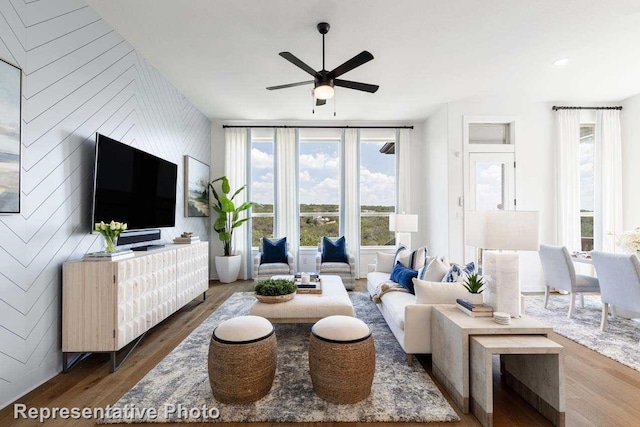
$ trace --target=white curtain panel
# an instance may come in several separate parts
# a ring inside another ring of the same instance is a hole
[[[360,278],[359,272],[360,246],[360,220],[359,197],[359,172],[360,168],[359,147],[359,130],[355,129],[346,129],[344,135],[344,153],[343,164],[347,166],[344,169],[344,214],[342,215],[343,221],[345,238],[350,252],[354,254],[356,265],[356,278]]]
[[[397,133],[396,151],[396,156],[398,156],[397,164],[398,190],[398,203],[399,213],[404,212],[408,214],[412,213],[411,202],[411,147],[411,138],[410,129],[399,129]]]
[[[596,124],[595,159],[595,196],[594,227],[595,249],[610,252],[616,252],[616,236],[622,232],[622,150],[620,114],[620,110],[598,110]]]
[[[275,142],[275,186],[276,190],[275,219],[275,234],[277,238],[286,237],[290,251],[294,258],[294,264],[297,272],[297,264],[299,244],[299,220],[298,209],[297,174],[298,155],[295,129],[285,128],[277,128]]]
[[[225,128],[225,174],[228,178],[231,186],[232,195],[236,190],[242,186],[247,184],[247,149],[248,129],[244,128]],[[246,222],[243,226],[237,228],[233,231],[232,244],[233,251],[237,254],[242,255],[240,275],[245,281],[248,276],[247,263],[250,253],[250,248],[247,247],[248,225]],[[234,204],[237,206],[247,201],[247,191],[243,191],[235,197]]]
[[[580,179],[579,156],[580,128],[580,111],[576,110],[556,110],[556,134],[557,162],[556,166],[557,198],[557,243],[566,246],[570,252],[581,250],[580,208]]]

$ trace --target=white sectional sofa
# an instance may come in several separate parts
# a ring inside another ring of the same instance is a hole
[[[431,337],[431,315],[433,304],[454,304],[458,298],[468,298],[468,293],[461,283],[431,282],[413,279],[416,295],[403,292],[387,292],[381,297],[382,302],[377,305],[391,330],[407,355],[409,365],[412,365],[412,354],[432,354]],[[370,295],[374,295],[379,284],[390,279],[390,273],[386,272],[375,271],[375,265],[371,265],[367,278],[367,289]]]

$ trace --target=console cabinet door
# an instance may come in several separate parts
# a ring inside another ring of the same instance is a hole
[[[62,347],[64,352],[87,352],[114,351],[116,347],[116,307],[115,263],[107,262],[78,262],[67,262],[63,266],[63,291],[62,324],[63,338]]]
[[[208,243],[200,242],[202,243],[186,245],[177,249],[177,304],[180,308],[204,292],[208,289],[208,264],[209,260],[208,247]]]

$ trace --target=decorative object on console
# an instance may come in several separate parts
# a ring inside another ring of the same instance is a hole
[[[389,230],[396,232],[396,244],[399,245],[404,244],[409,250],[411,247],[411,235],[410,233],[418,231],[418,215],[412,214],[405,214],[404,212],[400,214],[389,214]]]
[[[0,127],[0,138],[2,142],[0,149],[2,172],[0,176],[0,187],[2,191],[2,197],[0,201],[0,213],[4,214],[15,213],[20,213],[21,139],[22,69],[4,60],[0,59],[0,94],[0,109],[2,120],[2,127]]]
[[[209,217],[209,198],[208,183],[210,178],[209,173],[209,165],[199,161],[185,154],[184,159],[184,199],[185,217]]]
[[[539,212],[531,211],[467,211],[465,215],[466,237],[465,241],[467,245],[483,249],[483,273],[486,284],[485,301],[498,311],[506,312],[515,317],[520,317],[521,299],[519,276],[519,257],[516,251],[521,250],[536,251],[538,247]]]
[[[210,182],[208,186],[215,198],[216,202],[211,205],[218,215],[216,220],[213,225],[213,229],[218,234],[219,240],[223,242],[224,256],[216,256],[215,261],[216,269],[220,282],[225,283],[230,283],[236,281],[238,277],[241,265],[241,255],[234,254],[232,244],[233,230],[241,226],[248,221],[248,217],[240,219],[239,216],[253,206],[254,202],[245,202],[236,208],[233,199],[247,187],[244,185],[238,189],[229,197],[231,190],[228,178],[225,175]],[[221,182],[221,194],[215,189],[214,184],[219,181]]]
[[[266,279],[268,280],[261,281],[254,287],[256,299],[257,299],[261,302],[271,304],[289,301],[294,298],[297,290],[297,287],[294,281],[285,279]]]
[[[110,223],[104,223],[102,220],[100,223],[96,223],[94,230],[103,236],[106,245],[104,251],[104,252],[109,253],[114,253],[116,250],[117,237],[124,231],[127,230],[127,224],[125,223],[116,222],[112,220]]]
[[[189,244],[199,242],[200,240],[199,236],[193,235],[193,232],[183,232],[180,237],[174,238],[173,242],[176,244]]]

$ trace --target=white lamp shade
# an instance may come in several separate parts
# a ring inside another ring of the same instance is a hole
[[[538,250],[539,242],[539,212],[535,211],[466,211],[465,216],[466,231],[465,236],[465,245],[486,249],[507,250],[523,250],[533,251]]]
[[[389,230],[401,233],[410,232],[418,232],[418,215],[412,214],[391,214],[389,217]]]

